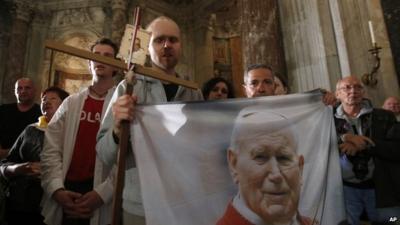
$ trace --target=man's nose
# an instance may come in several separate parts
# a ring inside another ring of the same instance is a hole
[[[167,38],[164,42],[164,43],[163,47],[166,48],[172,47],[171,46],[172,42],[168,39]]]
[[[270,167],[268,175],[268,179],[273,182],[275,183],[279,183],[282,182],[283,178],[281,169],[278,162],[275,157],[272,157],[269,162],[270,166],[268,167]]]
[[[256,88],[257,92],[262,93],[266,92],[265,91],[265,84],[264,86],[263,82],[260,82],[257,86]]]

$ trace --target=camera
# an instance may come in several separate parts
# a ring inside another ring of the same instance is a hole
[[[352,156],[348,156],[349,161],[353,164],[353,171],[355,175],[356,178],[360,180],[364,180],[368,173],[369,172],[368,163],[371,158],[371,155],[369,150],[371,146],[367,146],[367,148],[357,153],[356,155]]]

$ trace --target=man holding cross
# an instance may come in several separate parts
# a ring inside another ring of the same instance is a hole
[[[133,121],[135,116],[135,108],[136,104],[152,103],[160,103],[170,101],[182,101],[203,100],[200,90],[193,90],[169,83],[163,83],[158,80],[137,74],[136,77],[136,82],[132,96],[124,95],[127,82],[123,81],[118,85],[101,125],[97,140],[98,140],[96,148],[99,158],[108,166],[113,166],[116,162],[118,145],[122,120]],[[150,23],[147,29],[151,34],[149,49],[153,67],[161,70],[171,76],[188,79],[177,74],[175,68],[178,62],[181,51],[181,47],[180,30],[178,26],[172,19],[163,16],[157,18]],[[137,169],[135,165],[134,156],[132,150],[128,150],[127,162],[123,195],[123,224],[145,224],[144,213],[140,189],[140,183]]]

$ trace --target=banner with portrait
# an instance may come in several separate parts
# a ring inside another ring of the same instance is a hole
[[[135,121],[131,127],[132,147],[135,153],[141,184],[142,195],[147,224],[154,225],[168,224],[181,225],[198,225],[227,224],[230,216],[248,219],[249,224],[263,221],[267,224],[278,221],[290,224],[338,224],[345,219],[342,191],[342,184],[332,109],[322,104],[320,92],[280,96],[188,103],[148,105],[138,106]]]

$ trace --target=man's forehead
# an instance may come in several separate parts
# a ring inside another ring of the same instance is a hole
[[[179,38],[180,36],[180,32],[179,28],[176,23],[175,23],[172,21],[164,19],[162,19],[155,21],[152,25],[152,30],[151,28],[152,37],[154,38],[162,36],[169,37],[175,37]]]
[[[16,87],[31,87],[33,86],[33,82],[32,81],[27,79],[22,79],[24,80],[18,80],[16,84]]]
[[[295,150],[294,143],[292,138],[290,134],[284,133],[274,133],[272,134],[258,135],[251,137],[245,138],[240,145],[240,152],[261,152],[282,153],[291,153],[295,154]]]
[[[248,74],[250,79],[272,79],[273,77],[271,71],[267,69],[263,68],[260,68],[249,71]]]
[[[399,103],[399,100],[393,97],[388,98],[385,102],[388,103]]]
[[[349,78],[344,78],[340,84],[341,86],[348,85],[361,85],[361,83],[357,78],[353,77],[347,77]]]
[[[111,45],[103,44],[98,44],[93,47],[93,52],[100,52],[100,51],[104,52],[108,52],[114,54],[114,50],[113,47],[109,46]]]

